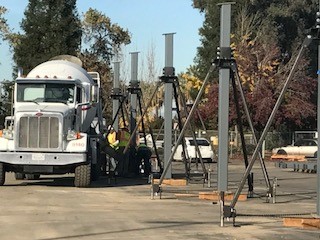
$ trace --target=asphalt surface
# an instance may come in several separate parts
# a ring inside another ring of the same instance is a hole
[[[236,226],[226,220],[223,227],[220,226],[220,207],[219,203],[192,197],[177,198],[175,193],[185,193],[196,194],[200,192],[216,190],[216,164],[210,164],[213,174],[210,188],[199,179],[194,179],[186,186],[163,186],[162,197],[157,196],[152,201],[150,195],[150,186],[146,179],[120,178],[116,180],[103,177],[89,188],[73,188],[73,175],[55,176],[41,176],[41,180],[15,180],[13,174],[7,172],[7,178],[5,186],[0,187],[0,240],[28,239],[47,240],[80,239],[165,239],[263,239],[320,239],[320,230],[296,228],[283,226],[283,217],[295,216],[302,217],[312,217],[316,212],[317,195],[316,190],[316,174],[310,173],[295,172],[290,169],[278,169],[274,163],[266,162],[267,169],[271,180],[277,176],[278,183],[276,200],[275,204],[266,202],[266,184],[259,164],[255,164],[253,169],[254,177],[254,197],[242,202],[238,202],[235,207],[237,211]],[[243,163],[239,161],[229,162],[229,191],[235,191],[244,172]],[[183,173],[182,163],[175,162],[173,166],[173,173]],[[197,169],[193,166],[193,173]],[[247,191],[246,186],[243,192]]]

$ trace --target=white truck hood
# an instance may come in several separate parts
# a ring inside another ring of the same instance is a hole
[[[67,114],[75,108],[62,103],[38,103],[40,104],[32,103],[24,103],[23,105],[21,104],[16,104],[15,109],[16,107],[16,112],[43,112],[43,113],[47,112],[62,113],[60,114],[65,115]]]

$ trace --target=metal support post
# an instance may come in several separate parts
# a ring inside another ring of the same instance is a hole
[[[276,202],[276,193],[277,183],[277,179],[278,178],[274,177],[273,182],[273,188],[272,199],[273,199],[272,203],[275,204]]]
[[[228,154],[229,144],[229,106],[230,68],[219,68],[219,92],[218,115],[218,135],[219,139],[218,152],[218,170],[217,168],[218,176],[218,190],[220,193],[221,216],[221,226],[225,225],[224,224],[225,213],[224,200],[224,194],[228,189],[228,162],[229,158]],[[223,50],[230,47],[231,16],[231,3],[221,3],[220,6],[221,6],[220,29],[220,47],[221,53],[220,58],[231,59],[231,52],[225,51]]]
[[[130,96],[130,133],[134,135],[132,143],[135,144],[136,135],[133,132],[136,127],[137,109],[137,92],[135,91],[131,91]],[[130,88],[132,89],[139,88],[138,73],[138,52],[132,52],[131,55],[131,75]]]
[[[113,92],[116,94],[120,94],[120,62],[114,62],[114,71],[113,88]],[[119,118],[117,112],[119,108],[119,100],[118,98],[114,98],[113,101],[113,119],[115,119],[113,124],[113,128],[114,128],[117,133],[119,129]]]
[[[164,91],[165,89],[164,98],[164,167],[168,169],[165,175],[165,178],[168,179],[172,178],[172,172],[171,165],[169,163],[169,159],[171,154],[172,142],[172,131],[173,127],[172,120],[172,112],[173,90],[173,83],[167,82],[164,85]],[[173,68],[173,37],[174,33],[167,33],[169,34],[164,34],[165,36],[165,69],[168,69]],[[165,72],[164,75],[168,75]]]
[[[317,216],[320,217],[320,141],[318,136],[318,141],[317,160]],[[318,39],[318,87],[317,106],[317,130],[319,136],[320,130],[320,42]],[[317,13],[317,19],[319,19],[320,17],[320,7],[319,5],[319,10]],[[317,26],[318,32],[320,27],[318,23]]]
[[[221,191],[219,195],[220,199],[219,201],[220,203],[220,226],[223,227],[224,225],[224,211],[225,203],[224,196],[225,192],[223,191]]]
[[[134,168],[132,163],[135,162],[136,133],[135,128],[136,130],[137,109],[138,97],[138,93],[137,89],[141,89],[139,88],[138,73],[138,52],[131,52],[131,79],[129,85],[128,91],[130,95],[130,109],[129,107],[130,115],[130,125],[129,123],[131,138],[130,136],[130,141],[126,144],[129,148],[129,154],[125,155],[124,164],[124,171],[130,173],[134,172]]]

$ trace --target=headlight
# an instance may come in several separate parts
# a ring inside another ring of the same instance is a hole
[[[77,132],[73,130],[68,130],[67,139],[68,141],[73,140],[80,139],[81,137],[81,136],[80,132]]]
[[[13,130],[5,129],[3,129],[2,133],[2,137],[7,139],[12,140],[13,138]]]

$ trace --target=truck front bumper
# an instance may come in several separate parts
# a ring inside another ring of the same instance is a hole
[[[25,152],[0,152],[0,162],[9,164],[18,165],[42,165],[59,166],[77,164],[83,163],[87,161],[86,153],[47,153]]]

